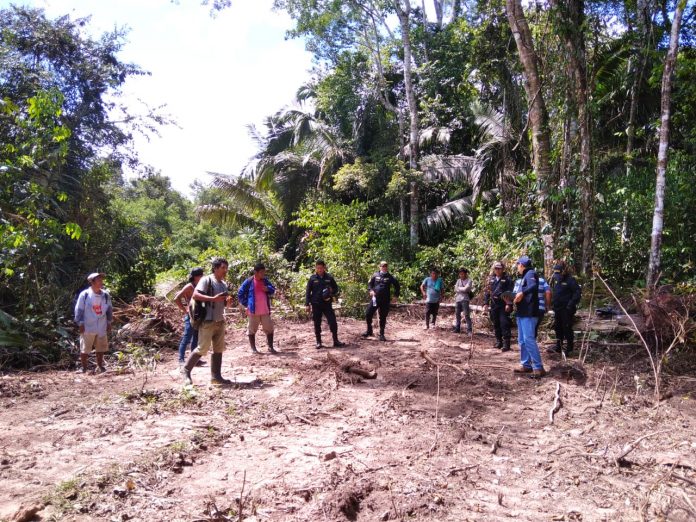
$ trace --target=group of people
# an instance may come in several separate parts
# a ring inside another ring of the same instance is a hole
[[[580,287],[563,261],[555,263],[551,285],[533,269],[529,256],[521,256],[516,263],[517,278],[508,275],[502,262],[496,262],[485,286],[484,303],[494,328],[497,348],[505,352],[511,349],[511,315],[514,309],[517,322],[521,365],[513,371],[539,377],[545,374],[537,342],[539,324],[549,308],[553,307],[556,344],[549,352],[568,353],[573,350],[573,318],[581,297]],[[229,264],[223,257],[212,260],[212,272],[206,276],[202,267],[191,270],[188,282],[176,295],[174,300],[184,315],[184,331],[179,347],[179,359],[185,384],[192,384],[191,371],[212,348],[210,363],[211,385],[231,384],[221,375],[222,357],[225,347],[225,329],[224,310],[234,302],[226,278]],[[108,337],[114,313],[110,297],[104,286],[105,273],[92,273],[86,278],[91,286],[79,294],[75,307],[75,319],[80,331],[80,349],[81,371],[87,371],[88,357],[93,348],[96,352],[98,373],[104,371],[104,354],[108,349]],[[253,268],[253,274],[242,283],[236,294],[239,304],[247,316],[247,334],[251,351],[258,354],[256,335],[260,327],[266,335],[268,351],[275,354],[273,321],[271,317],[271,297],[277,291],[266,275],[266,265],[259,263]],[[323,348],[322,321],[326,317],[334,347],[346,346],[339,339],[337,322],[332,303],[339,294],[338,282],[327,272],[325,261],[317,260],[314,273],[307,282],[305,297],[306,311],[312,316],[317,349]],[[375,314],[379,315],[379,341],[385,341],[385,330],[391,304],[396,302],[400,294],[400,282],[389,271],[387,261],[381,261],[378,271],[368,281],[369,302],[365,312],[366,330],[361,337],[374,337],[373,322]],[[463,315],[467,334],[472,334],[471,301],[474,295],[474,288],[467,269],[460,268],[454,288],[456,322],[453,331],[461,333]],[[425,304],[425,329],[435,326],[445,287],[438,270],[433,269],[420,286]],[[185,351],[190,347],[188,359]]]

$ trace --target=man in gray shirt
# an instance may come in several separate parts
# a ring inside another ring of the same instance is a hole
[[[198,347],[192,352],[182,370],[184,378],[184,384],[192,385],[191,372],[200,358],[206,356],[212,345],[213,351],[211,358],[211,384],[220,386],[231,384],[229,380],[223,378],[221,374],[222,360],[222,355],[225,350],[225,330],[224,309],[231,304],[231,298],[228,293],[228,287],[225,281],[228,269],[228,261],[219,257],[212,260],[212,274],[200,279],[194,291],[192,299],[205,305],[205,318],[199,327]]]
[[[468,277],[468,269],[462,268],[459,271],[459,277],[455,284],[456,320],[456,325],[454,328],[454,332],[459,333],[461,332],[461,320],[462,312],[464,312],[468,335],[472,333],[472,324],[470,312],[470,301],[472,294],[472,280]]]

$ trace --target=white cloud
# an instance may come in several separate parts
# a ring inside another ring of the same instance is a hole
[[[141,113],[140,99],[153,107],[166,104],[165,112],[171,114],[181,128],[162,128],[161,138],[136,138],[136,147],[141,159],[171,178],[174,187],[186,193],[191,182],[197,178],[204,178],[206,171],[237,173],[256,151],[247,131],[247,124],[257,124],[266,116],[291,102],[298,87],[309,78],[311,55],[304,51],[304,42],[284,40],[285,32],[292,24],[286,14],[271,11],[272,0],[234,0],[232,7],[214,17],[196,0],[182,0],[177,4],[167,0],[21,0],[17,2],[45,8],[49,16],[68,14],[74,17],[92,15],[89,30],[96,35],[124,26],[130,28],[126,45],[120,54],[121,60],[137,63],[152,75],[128,79],[123,91],[128,104]]]

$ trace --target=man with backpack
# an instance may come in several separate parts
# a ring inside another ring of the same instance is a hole
[[[338,327],[336,317],[332,306],[332,302],[335,296],[339,295],[339,288],[333,276],[326,272],[326,266],[324,260],[317,260],[315,264],[315,273],[309,278],[306,289],[305,303],[308,314],[311,310],[314,327],[316,342],[316,348],[319,349],[323,347],[321,335],[321,328],[322,316],[326,317],[333,339],[333,347],[342,347],[346,345],[338,339]]]
[[[110,332],[113,318],[113,311],[112,302],[109,294],[104,288],[104,280],[106,274],[99,272],[88,275],[87,280],[91,286],[79,293],[74,312],[74,319],[79,328],[80,336],[80,355],[81,367],[79,371],[87,374],[89,354],[95,349],[97,365],[96,372],[101,373],[106,371],[104,364],[104,355],[108,350],[108,332]]]
[[[266,276],[266,266],[262,263],[257,263],[254,267],[254,275],[245,280],[240,287],[237,294],[239,303],[245,310],[248,317],[247,333],[252,353],[258,353],[256,346],[256,335],[260,325],[267,337],[268,351],[276,355],[277,351],[274,348],[274,326],[271,316],[271,297],[275,292],[275,288]]]
[[[222,362],[222,355],[226,348],[225,343],[225,326],[224,309],[232,303],[228,287],[225,281],[228,270],[228,263],[226,259],[219,257],[212,259],[212,274],[201,278],[194,290],[192,298],[195,302],[193,318],[196,323],[200,320],[199,331],[199,343],[197,348],[191,353],[182,370],[185,385],[192,385],[191,372],[201,358],[207,354],[212,346],[213,352],[211,359],[211,385],[219,386],[232,384],[229,380],[223,378],[221,374]]]
[[[534,378],[542,378],[546,373],[542,364],[535,333],[538,320],[539,297],[538,292],[538,277],[532,266],[531,259],[525,255],[517,261],[517,270],[521,278],[514,299],[518,329],[518,335],[520,350],[520,366],[513,371],[522,375],[529,373]]]
[[[185,362],[186,349],[190,344],[192,353],[198,345],[198,329],[192,326],[189,308],[194,291],[196,286],[204,274],[203,268],[197,267],[191,270],[187,284],[175,295],[174,301],[177,306],[184,314],[184,332],[179,345],[179,365],[182,366]]]

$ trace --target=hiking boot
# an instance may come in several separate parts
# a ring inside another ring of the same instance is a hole
[[[103,366],[99,366],[95,369],[95,373],[100,374],[104,373],[107,371],[105,367]]]
[[[426,325],[422,328],[425,330],[429,330],[429,325]]]
[[[317,341],[315,347],[317,348],[315,349],[320,349],[324,347],[321,341]]]
[[[495,349],[501,349],[503,346],[503,340],[499,338],[499,339],[496,340],[496,344],[494,346]]]
[[[274,334],[267,334],[267,338],[268,348],[269,353],[276,354],[278,353],[275,349],[273,345],[274,343]]]
[[[547,349],[547,353],[556,354],[560,354],[562,350],[562,341],[558,341],[557,340],[555,346]]]
[[[88,373],[88,369],[87,368],[79,367],[76,371],[77,374],[86,374]]]
[[[386,341],[386,336],[385,338],[384,334],[380,334],[379,336],[379,340],[382,341]]]
[[[513,373],[518,374],[526,374],[531,373],[533,372],[532,368],[521,365],[517,366],[514,370],[513,368]]]
[[[567,347],[563,351],[566,355],[570,354],[573,350],[573,344],[569,343],[568,343]]]
[[[255,335],[249,334],[248,337],[251,349],[253,353],[259,353],[256,347],[255,342]]]
[[[534,379],[539,379],[545,376],[546,376],[547,373],[544,368],[542,368],[537,370],[533,370],[531,377]]]
[[[193,368],[201,358],[200,354],[196,352],[192,352],[188,359],[186,363],[183,367],[181,371],[182,375],[184,378],[184,385],[192,385],[191,372]]]
[[[232,384],[232,381],[223,378],[221,374],[222,360],[222,353],[213,353],[211,356],[211,379],[210,384],[215,386],[230,385]]]
[[[507,352],[511,350],[511,349],[510,345],[511,341],[510,339],[505,339],[504,342],[502,349],[502,352]]]
[[[333,346],[337,348],[344,347],[346,346],[346,343],[339,341],[341,340],[335,339],[333,343]]]
[[[371,337],[374,335],[372,330],[368,330],[364,333],[360,336],[364,338]]]

